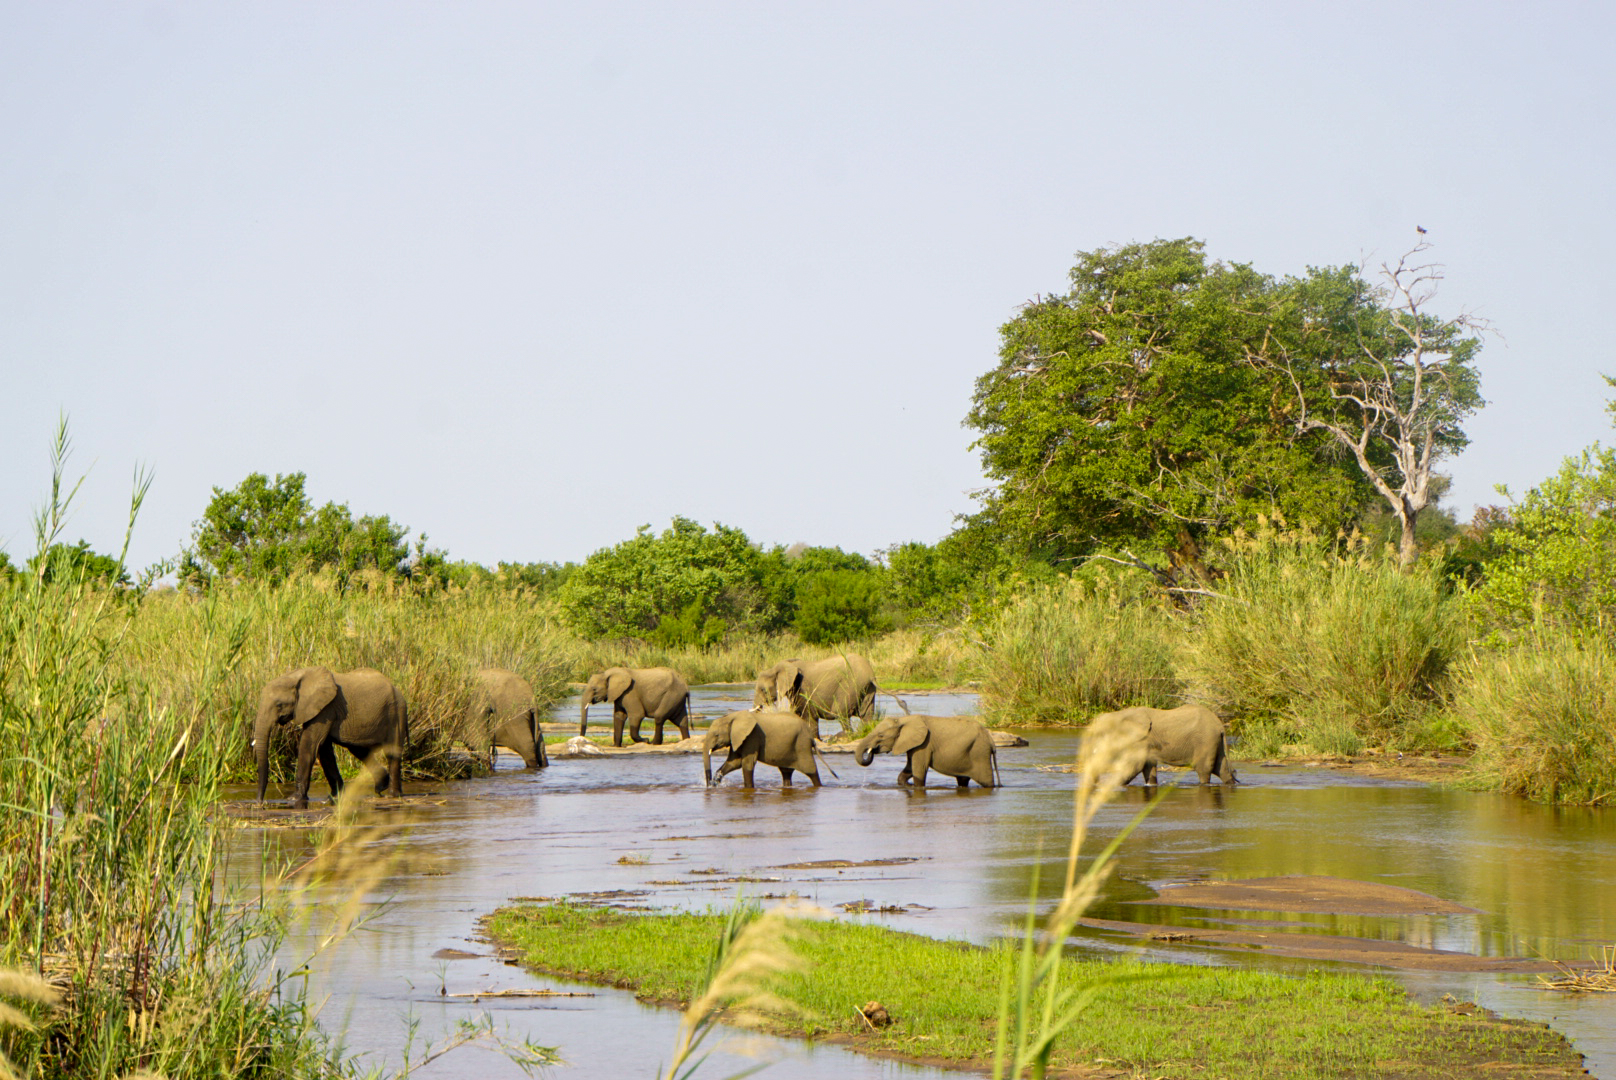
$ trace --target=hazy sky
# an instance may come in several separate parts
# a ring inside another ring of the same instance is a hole
[[[976,378],[994,364],[998,327],[1035,293],[1063,290],[1074,252],[1123,241],[1196,235],[1214,255],[1274,273],[1401,254],[1423,224],[1449,272],[1438,309],[1480,313],[1503,331],[1481,354],[1487,408],[1471,423],[1472,448],[1450,465],[1462,516],[1500,481],[1524,490],[1609,429],[1599,371],[1616,372],[1605,337],[1612,290],[1613,82],[1611,8],[1600,4],[948,4],[38,3],[0,2],[0,546],[21,561],[48,478],[46,450],[58,411],[68,412],[86,486],[67,537],[115,550],[136,462],[157,473],[132,552],[142,565],[179,550],[215,485],[232,487],[250,472],[307,472],[311,496],[403,521],[461,559],[572,560],[676,514],[737,525],[762,542],[808,541],[861,550],[944,535],[982,479],[963,419]]]

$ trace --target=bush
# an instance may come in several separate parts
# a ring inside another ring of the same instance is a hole
[[[987,629],[982,694],[984,712],[996,722],[1025,725],[1077,723],[1097,712],[1135,705],[1170,707],[1181,703],[1182,686],[1176,671],[1177,639],[1181,633],[1165,603],[1140,591],[1141,583],[1115,574],[1100,574],[1029,586],[1007,604]]]
[[[799,636],[810,644],[827,644],[865,639],[890,627],[890,623],[880,611],[884,592],[880,578],[868,571],[846,570],[827,570],[805,576],[796,587],[796,615],[794,626]]]
[[[1572,631],[1599,630],[1609,635],[1616,627],[1616,451],[1595,446],[1564,462],[1559,472],[1528,492],[1490,533],[1492,545],[1503,552],[1486,566],[1484,580],[1471,600],[1490,626],[1512,633],[1536,626],[1562,627]]]
[[[1541,630],[1517,648],[1479,654],[1466,664],[1457,682],[1453,712],[1466,724],[1477,750],[1470,764],[1471,774],[1487,787],[1545,802],[1608,805],[1616,795],[1616,652],[1607,640],[1596,636]]]
[[[1409,739],[1444,693],[1448,666],[1465,643],[1463,617],[1436,567],[1427,565],[1402,574],[1393,562],[1354,551],[1338,552],[1304,534],[1241,540],[1230,544],[1227,576],[1198,608],[1184,673],[1194,696],[1228,715],[1280,721],[1317,752],[1354,753],[1364,740],[1396,742]]]

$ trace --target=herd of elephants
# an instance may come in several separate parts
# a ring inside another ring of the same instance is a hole
[[[338,745],[348,750],[373,774],[376,794],[402,795],[402,761],[408,745],[408,708],[403,693],[382,672],[366,668],[336,674],[324,667],[305,667],[269,681],[260,696],[253,732],[258,801],[264,800],[268,780],[270,735],[281,729],[298,749],[292,808],[306,809],[313,764],[318,760],[335,800],[343,783],[334,753]],[[750,788],[757,763],[779,768],[786,787],[798,771],[820,787],[815,744],[820,719],[873,719],[878,689],[870,663],[851,652],[817,661],[783,660],[757,674],[752,708],[714,718],[702,741],[704,775],[709,786],[737,768]],[[1215,774],[1226,784],[1235,783],[1222,721],[1209,709],[1193,705],[1171,710],[1138,707],[1100,715],[1089,722],[1090,732],[1109,731],[1122,749],[1125,783],[1142,774],[1146,785],[1155,785],[1158,765],[1193,767],[1203,785]],[[907,755],[897,783],[924,786],[928,770],[955,777],[959,785],[999,786],[996,752],[991,734],[976,717],[914,715],[885,716],[855,745],[859,765],[868,766],[876,753]],[[626,725],[631,741],[640,743],[642,722],[655,722],[652,744],[661,744],[667,723],[690,739],[690,687],[674,669],[612,667],[590,677],[581,694],[580,737],[586,733],[590,705],[610,701],[613,707],[613,742],[621,748]],[[519,754],[531,770],[549,765],[538,708],[531,686],[516,673],[492,669],[480,671],[468,729],[491,756],[502,746]],[[715,778],[710,767],[713,750],[729,750]]]

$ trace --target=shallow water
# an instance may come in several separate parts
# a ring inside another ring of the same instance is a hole
[[[548,770],[528,774],[509,756],[493,778],[430,786],[446,804],[409,810],[408,845],[381,891],[391,901],[369,924],[315,964],[315,991],[330,996],[326,1022],[345,1028],[348,1045],[395,1059],[411,1011],[428,1038],[477,1009],[491,1011],[507,1032],[559,1047],[572,1066],[556,1076],[653,1075],[673,1043],[677,1014],[640,1006],[627,992],[599,989],[592,998],[446,1001],[437,992],[565,983],[529,976],[492,958],[439,961],[432,954],[445,947],[488,953],[476,939],[476,918],[517,897],[628,890],[627,902],[655,908],[725,906],[742,888],[750,895],[796,893],[827,908],[859,900],[909,907],[904,914],[857,916],[918,933],[983,941],[1006,932],[1023,918],[1033,867],[1041,862],[1046,894],[1057,892],[1070,824],[1070,775],[1038,768],[1071,761],[1077,736],[1064,732],[1025,732],[1032,745],[999,752],[1005,788],[960,790],[945,776],[920,793],[894,786],[901,761],[880,756],[865,770],[849,755],[831,755],[823,789],[780,790],[777,771],[760,766],[757,789],[702,787],[699,755],[557,759]],[[1500,796],[1456,792],[1320,769],[1266,768],[1243,762],[1240,787],[1175,787],[1124,846],[1106,894],[1090,914],[1101,918],[1193,926],[1256,926],[1384,939],[1487,956],[1577,959],[1616,937],[1616,818],[1608,812],[1540,807]],[[1478,910],[1475,914],[1387,917],[1218,911],[1136,904],[1166,882],[1287,875],[1330,875],[1415,888]],[[1508,1014],[1547,1021],[1573,1038],[1595,1075],[1616,1076],[1616,1002],[1533,991],[1530,978],[1434,972],[1388,972],[1425,1000],[1451,993]],[[778,1040],[762,1040],[766,1052],[786,1055],[765,1076],[913,1077],[949,1075]],[[1150,955],[1190,962],[1296,969],[1331,965],[1177,942],[1147,950]],[[464,1049],[433,1063],[423,1075],[492,1080],[521,1073],[491,1052]],[[692,696],[700,717],[750,705],[748,687],[702,687]],[[1112,837],[1145,801],[1137,786],[1100,812],[1096,839]],[[949,715],[975,711],[974,694],[905,695],[912,711]],[[241,830],[243,856],[266,844],[300,849],[304,832]],[[1087,930],[1078,947],[1107,952],[1140,950],[1138,938]],[[915,859],[896,865],[791,869],[786,863]],[[608,706],[591,711],[591,734],[611,730]],[[577,725],[577,701],[556,708],[555,721]],[[724,1076],[742,1063],[714,1061],[702,1075]],[[288,959],[310,946],[307,936],[289,943]]]

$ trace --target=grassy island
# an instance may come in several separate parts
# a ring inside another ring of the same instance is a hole
[[[1555,1077],[1583,1075],[1581,1058],[1561,1035],[1541,1025],[1496,1018],[1472,1006],[1421,1006],[1387,978],[1320,970],[1297,976],[1218,967],[1070,959],[1069,979],[1094,984],[1095,995],[1079,1022],[1059,1039],[1052,1062],[1062,1075],[1251,1078],[1290,1077]],[[776,992],[805,1012],[768,1014],[764,1024],[771,1033],[847,1044],[862,1052],[959,1068],[983,1069],[992,1063],[1005,946],[983,947],[902,933],[881,926],[843,921],[815,921],[795,947],[808,966],[784,977]],[[490,933],[534,971],[632,990],[644,1000],[681,1008],[689,1001],[724,921],[723,914],[646,914],[566,905],[521,905],[500,910],[487,921]],[[860,1016],[860,1006],[879,1001],[893,1018],[890,1026],[875,1030]]]

